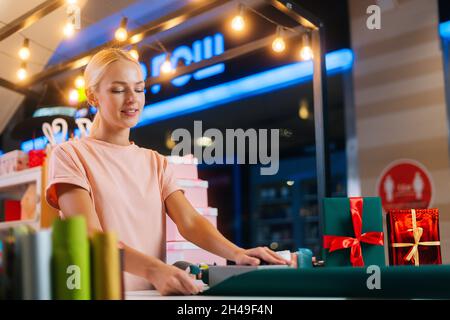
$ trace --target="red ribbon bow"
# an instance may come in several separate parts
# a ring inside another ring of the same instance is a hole
[[[350,212],[353,224],[355,238],[343,236],[333,236],[325,235],[323,238],[324,248],[329,249],[330,253],[334,251],[347,248],[351,248],[350,259],[352,266],[357,267],[364,266],[364,262],[362,254],[361,243],[362,242],[374,245],[384,245],[383,232],[368,232],[361,235],[362,228],[363,198],[359,197],[349,198],[350,204]]]

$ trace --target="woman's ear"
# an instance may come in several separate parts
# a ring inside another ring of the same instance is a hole
[[[94,91],[89,88],[87,89],[86,90],[86,94],[87,100],[89,104],[90,105],[95,107],[98,108],[98,101],[95,96]]]

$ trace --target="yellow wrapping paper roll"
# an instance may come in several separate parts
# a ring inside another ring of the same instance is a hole
[[[120,258],[119,253],[117,237],[115,233],[111,232],[98,232],[93,235],[92,242],[93,280],[93,287],[94,299],[99,300],[119,300],[122,298]]]

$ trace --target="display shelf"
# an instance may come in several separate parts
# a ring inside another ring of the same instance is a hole
[[[42,172],[42,167],[33,167],[35,168],[30,168],[0,176],[0,199],[8,199],[21,200],[30,185],[35,184],[32,196],[36,196],[34,200],[32,197],[34,212],[33,218],[26,217],[25,219],[10,221],[6,221],[0,222],[0,230],[21,225],[29,225],[36,229],[38,229],[40,225],[41,213],[41,192],[42,186],[41,182]]]

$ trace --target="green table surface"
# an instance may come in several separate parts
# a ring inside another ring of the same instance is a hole
[[[450,299],[450,265],[443,265],[439,266],[423,266],[417,267],[411,266],[379,267],[379,289],[372,287],[377,282],[373,280],[377,273],[363,267],[337,267],[305,269],[258,270],[231,277],[205,291],[202,295],[215,296],[252,296],[319,297],[364,298],[387,299]]]

